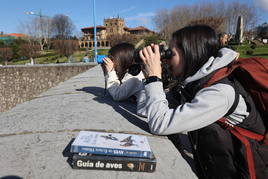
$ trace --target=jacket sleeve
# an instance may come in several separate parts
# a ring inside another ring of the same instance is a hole
[[[108,91],[114,100],[117,101],[125,100],[143,88],[143,85],[141,79],[138,78],[129,74],[126,74],[122,81],[123,81],[121,85],[120,82],[117,76],[115,71],[112,71],[108,73],[107,78],[107,87]]]
[[[137,107],[137,114],[142,117],[147,117],[147,113],[146,102],[146,97],[145,90],[144,89],[140,90],[136,95]]]
[[[180,105],[175,109],[170,109],[162,86],[162,82],[155,82],[147,85],[145,87],[147,101],[146,104],[148,115],[148,122],[151,132],[160,135],[165,135],[177,133],[181,133],[190,131],[198,129],[209,125],[216,121],[225,115],[234,102],[235,96],[235,92],[232,86],[225,84],[216,84],[206,88],[201,89],[195,96],[191,102]]]

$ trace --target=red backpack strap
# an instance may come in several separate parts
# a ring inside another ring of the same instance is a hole
[[[235,61],[235,62],[230,65],[230,66],[222,68],[216,71],[213,75],[204,86],[205,87],[207,87],[220,80],[228,76],[238,67],[239,67],[240,64],[239,61]]]
[[[230,130],[231,133],[236,137],[244,144],[246,151],[246,155],[248,167],[249,175],[250,175],[250,179],[256,179],[256,175],[254,161],[253,155],[252,151],[251,146],[247,138],[240,134],[238,131],[234,130]]]

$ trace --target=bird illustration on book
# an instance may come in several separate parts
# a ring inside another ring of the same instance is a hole
[[[132,170],[134,169],[134,164],[132,163],[127,163],[127,167]]]
[[[109,135],[101,135],[101,137],[105,138],[107,140],[113,140],[117,141],[118,139],[117,138],[112,136],[112,134],[107,134]]]
[[[120,141],[121,142],[126,142],[123,144],[119,144],[122,146],[127,147],[135,145],[137,146],[138,145],[134,144],[135,140],[132,139],[132,136],[130,136]]]

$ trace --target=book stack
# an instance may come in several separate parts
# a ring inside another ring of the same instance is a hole
[[[150,148],[148,141],[146,136],[129,134],[115,133],[98,132],[90,131],[81,131],[75,139],[71,146],[71,153],[73,153],[73,160],[72,164],[74,169],[86,169],[109,170],[125,171],[148,172],[154,172],[156,167],[156,160],[154,155]]]

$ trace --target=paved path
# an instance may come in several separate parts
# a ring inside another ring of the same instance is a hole
[[[9,176],[17,176],[23,178],[104,178],[110,179],[143,178],[172,179],[174,178],[187,179],[197,178],[181,155],[170,141],[166,137],[154,136],[149,133],[147,124],[145,118],[141,118],[135,115],[135,105],[125,102],[114,102],[108,97],[104,97],[104,81],[100,66],[97,66],[66,81],[51,89],[32,100],[18,105],[14,108],[6,112],[0,113],[0,177]],[[149,140],[150,145],[157,159],[157,167],[155,173],[124,172],[93,170],[75,170],[71,168],[67,161],[68,151],[68,145],[71,141],[81,130],[111,131],[116,132],[123,132],[147,135]]]

